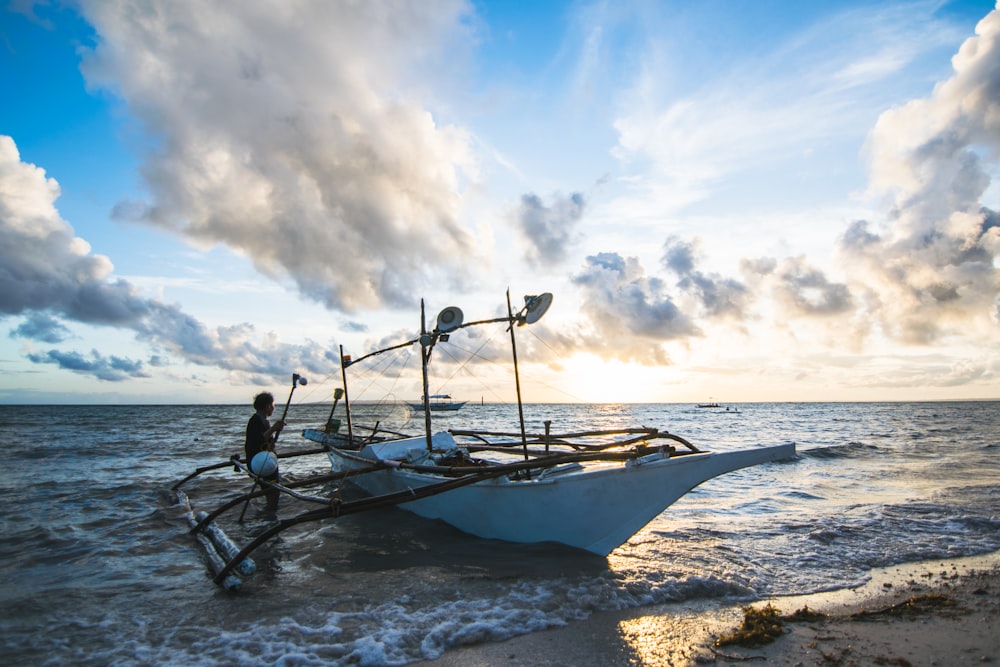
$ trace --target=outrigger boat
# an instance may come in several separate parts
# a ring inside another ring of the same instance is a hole
[[[750,466],[794,458],[795,443],[719,452],[703,451],[680,436],[654,428],[631,428],[555,434],[546,420],[543,432],[529,433],[525,426],[517,365],[515,328],[538,321],[551,304],[552,295],[525,296],[525,306],[515,313],[507,296],[507,316],[464,324],[462,310],[452,307],[440,312],[435,329],[427,330],[422,303],[420,336],[351,360],[340,348],[343,387],[334,392],[334,406],[324,427],[304,429],[303,436],[323,448],[283,455],[278,458],[324,453],[330,461],[332,473],[293,483],[273,483],[259,477],[236,455],[226,463],[199,469],[173,487],[188,516],[191,531],[207,550],[215,582],[230,588],[239,587],[252,550],[281,531],[300,523],[395,505],[423,517],[440,520],[472,535],[518,543],[557,542],[605,557],[691,489],[719,475]],[[490,323],[505,323],[511,338],[520,432],[452,429],[433,433],[428,388],[428,366],[434,347],[463,328]],[[348,393],[347,369],[365,359],[415,344],[420,345],[424,404],[424,434],[412,436],[354,424]],[[230,500],[210,514],[195,514],[181,486],[201,472],[230,465],[250,476],[256,486],[273,487],[300,500],[318,503],[321,507],[276,522],[249,544],[240,549],[217,527],[215,519],[228,510],[264,493],[255,489]],[[327,482],[343,480],[368,495],[352,500],[342,499],[339,489],[327,497],[307,496],[294,489]],[[347,429],[332,416],[342,397]],[[303,378],[295,373],[291,392]]]

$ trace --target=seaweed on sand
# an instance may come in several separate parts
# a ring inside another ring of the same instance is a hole
[[[872,611],[865,610],[852,614],[851,618],[855,620],[864,620],[887,616],[898,617],[910,617],[946,609],[952,609],[957,606],[957,602],[949,596],[938,593],[931,593],[923,595],[914,595],[899,603],[880,609]]]
[[[758,609],[751,607],[743,607],[744,615],[742,623],[735,631],[721,636],[715,642],[716,646],[736,645],[744,647],[751,647],[764,645],[772,642],[783,634],[785,622],[809,622],[824,619],[824,615],[804,607],[788,615],[781,615],[779,610],[769,603],[763,607]]]

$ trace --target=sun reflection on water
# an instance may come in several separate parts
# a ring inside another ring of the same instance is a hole
[[[709,647],[721,628],[732,624],[738,615],[738,608],[707,613],[703,610],[680,608],[673,612],[662,609],[658,615],[649,615],[618,621],[618,633],[622,642],[639,661],[635,665],[673,667],[687,667],[713,659]]]

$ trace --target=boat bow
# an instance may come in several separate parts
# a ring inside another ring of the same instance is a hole
[[[499,476],[438,495],[402,503],[400,507],[426,518],[440,520],[475,536],[519,543],[556,542],[606,556],[690,490],[712,478],[738,469],[795,457],[795,444],[788,444],[725,452],[677,452],[667,448],[641,455],[624,452],[579,454],[537,460],[534,475],[517,474],[527,469],[525,462],[510,463],[511,474]],[[449,433],[441,432],[433,435],[433,451],[429,455],[423,437],[371,444],[356,453],[331,450],[328,454],[335,470],[346,470],[375,462],[390,463],[390,467],[352,479],[354,483],[374,497],[435,484],[462,472],[454,466],[433,465],[435,455],[444,460],[458,447]],[[473,469],[463,474],[477,474]]]

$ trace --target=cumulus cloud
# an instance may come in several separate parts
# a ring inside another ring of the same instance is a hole
[[[75,236],[69,225],[58,215],[54,203],[59,194],[58,184],[52,179],[48,179],[41,168],[22,162],[13,138],[0,135],[0,236],[4,268],[0,273],[0,313],[18,314],[28,309],[41,312],[49,309],[72,314],[73,318],[88,322],[110,324],[127,320],[126,311],[135,306],[125,284],[105,282],[113,267],[107,256],[91,254],[88,242]]]
[[[0,316],[24,316],[24,321],[10,332],[12,336],[51,344],[67,340],[69,332],[63,321],[131,329],[138,339],[195,364],[251,374],[282,374],[292,367],[327,373],[337,368],[336,354],[317,344],[288,345],[269,336],[258,334],[250,324],[211,329],[177,307],[144,297],[131,283],[111,277],[113,266],[108,258],[91,253],[90,244],[75,235],[69,224],[61,218],[54,204],[59,194],[58,184],[35,165],[23,163],[12,137],[0,135],[0,302]],[[144,363],[93,351],[88,356],[72,351],[31,352],[28,357],[32,362],[52,364],[109,381],[148,376]],[[149,366],[163,366],[162,358]]]
[[[61,368],[79,373],[93,376],[101,380],[115,382],[136,378],[146,378],[151,376],[145,371],[143,362],[122,357],[114,356],[105,357],[94,349],[88,357],[76,352],[61,352],[54,349],[46,353],[32,353],[26,356],[35,363],[48,363],[57,365]]]
[[[48,343],[61,343],[70,336],[70,330],[59,321],[44,313],[34,312],[29,314],[23,323],[10,331],[10,337],[15,338],[23,338]]]
[[[1000,155],[1000,10],[994,10],[977,25],[976,36],[968,39],[952,60],[954,75],[937,85],[931,95],[883,113],[868,139],[873,191],[887,198],[891,213],[885,226],[858,220],[844,234],[838,246],[841,260],[853,268],[858,290],[863,292],[883,330],[892,337],[910,343],[930,343],[951,332],[968,329],[995,319],[1000,291],[1000,273],[995,262],[1000,250],[1000,232],[996,213],[983,205],[982,197],[991,183],[987,163]]]
[[[89,83],[120,96],[152,140],[143,169],[150,200],[121,202],[116,215],[172,229],[201,247],[222,243],[248,256],[259,270],[272,277],[291,277],[303,295],[334,309],[412,304],[412,290],[439,277],[460,286],[464,262],[476,247],[459,221],[462,185],[476,177],[468,133],[460,127],[440,124],[431,111],[413,99],[433,99],[433,90],[415,90],[462,61],[468,5],[458,0],[435,3],[433,11],[415,2],[343,3],[308,0],[217,4],[189,0],[136,3],[120,0],[84,1],[83,11],[100,36],[96,49],[84,54],[83,70]]]
[[[661,261],[664,267],[678,276],[678,288],[695,298],[703,312],[709,317],[730,317],[741,320],[754,296],[744,284],[734,279],[725,277],[715,273],[704,273],[696,268],[697,247],[695,242],[685,241],[672,235],[664,242],[664,253]]]
[[[537,195],[531,193],[522,196],[516,215],[517,226],[522,233],[528,247],[525,257],[529,265],[536,268],[560,263],[565,259],[573,241],[573,230],[582,217],[585,209],[585,200],[582,194],[574,193],[568,197],[557,197],[552,206],[546,206]]]
[[[803,256],[787,258],[775,264],[770,274],[773,278],[773,292],[779,303],[785,306],[786,312],[797,315],[814,316],[823,316],[843,314],[853,312],[854,304],[849,288],[846,284],[830,281],[822,271],[809,264]]]
[[[587,323],[580,337],[581,344],[588,349],[619,359],[644,363],[666,364],[671,363],[660,343],[701,334],[700,330],[689,317],[682,312],[671,297],[663,280],[654,276],[648,276],[637,258],[624,258],[616,253],[602,253],[586,258],[584,268],[571,279],[582,292],[581,314],[585,316]]]

